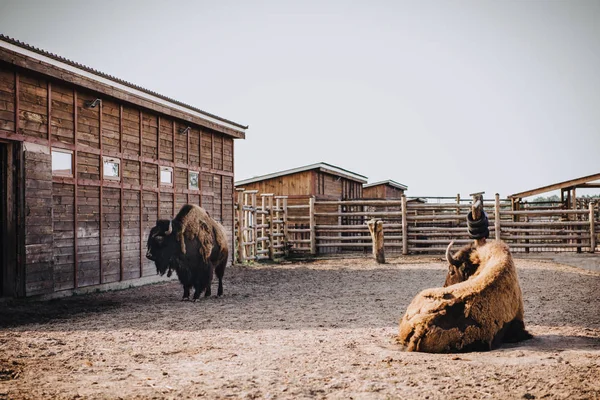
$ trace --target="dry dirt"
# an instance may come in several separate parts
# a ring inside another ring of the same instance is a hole
[[[369,259],[341,259],[228,268],[225,278],[225,296],[181,303],[182,288],[176,281],[125,290],[43,301],[6,301],[0,304],[0,399],[149,398],[338,398],[342,399],[419,398],[526,398],[600,399],[600,272],[582,269],[546,260],[516,259],[525,301],[526,325],[536,338],[490,352],[441,355],[405,352],[394,342],[398,322],[415,293],[427,287],[441,286],[446,268],[439,258],[407,257],[391,259],[381,266]]]

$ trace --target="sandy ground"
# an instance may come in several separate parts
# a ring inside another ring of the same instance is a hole
[[[440,355],[404,352],[395,341],[399,319],[418,290],[442,285],[446,268],[439,258],[427,257],[391,258],[385,266],[368,259],[341,259],[228,268],[225,276],[225,297],[204,299],[196,303],[179,301],[182,291],[178,283],[170,282],[131,289],[44,301],[6,301],[0,304],[0,399],[153,398],[330,398],[334,399],[437,398],[528,398],[600,399],[600,272],[542,260],[518,258],[516,262],[525,300],[526,325],[536,338],[489,352]]]

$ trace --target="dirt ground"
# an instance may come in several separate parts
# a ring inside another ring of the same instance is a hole
[[[600,399],[600,272],[545,260],[518,258],[516,262],[525,301],[526,324],[535,339],[489,352],[440,355],[404,352],[395,341],[398,323],[411,299],[422,289],[442,285],[445,274],[445,263],[435,257],[405,257],[388,259],[388,264],[378,265],[371,259],[339,259],[228,268],[225,278],[225,296],[181,303],[182,288],[174,281],[130,289],[43,301],[0,301],[0,399],[152,398],[321,398],[344,399],[426,398]]]

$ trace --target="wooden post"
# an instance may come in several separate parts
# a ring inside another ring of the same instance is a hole
[[[235,189],[238,191],[237,214],[237,220],[236,224],[237,228],[237,261],[243,263],[244,261],[243,231],[244,227],[243,220],[243,193],[244,189]]]
[[[317,255],[316,240],[316,231],[315,208],[315,197],[311,196],[309,199],[309,217],[310,239],[310,255]]]
[[[284,234],[283,238],[282,243],[284,246],[284,256],[287,256],[289,254],[288,249],[288,217],[287,200],[287,196],[283,198],[283,234]]]
[[[367,224],[372,238],[372,251],[377,263],[381,264],[385,264],[384,243],[383,221],[380,219],[374,219],[369,220]]]
[[[408,234],[407,211],[407,201],[406,197],[403,193],[401,198],[402,204],[402,254],[407,256],[408,252]]]
[[[271,194],[268,198],[269,216],[268,221],[269,219],[268,237],[269,235],[269,259],[274,261],[275,257],[274,253],[275,251],[274,247],[277,240],[274,240],[274,233],[278,232],[274,224],[275,216],[274,210],[273,195]]]
[[[257,257],[258,255],[258,250],[257,245],[258,247],[257,232],[257,215],[256,211],[257,207],[257,191],[253,191],[251,194],[251,210],[250,212],[252,217],[251,219],[252,223],[251,228],[252,226],[252,243],[253,241],[252,250],[252,258],[254,261],[258,261]],[[213,140],[214,142],[214,135]]]
[[[495,223],[494,221],[495,229],[495,239],[497,240],[501,240],[501,235],[500,214],[500,204],[499,195],[497,192],[495,195],[495,202],[494,213]]]
[[[590,252],[595,254],[596,242],[595,222],[594,203],[590,201],[589,206],[589,210],[590,232]]]

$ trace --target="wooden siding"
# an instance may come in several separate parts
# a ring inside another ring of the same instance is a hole
[[[172,218],[185,203],[203,205],[211,215],[225,226],[231,244],[233,236],[233,139],[221,133],[126,103],[26,71],[15,71],[13,67],[0,63],[0,138],[26,143],[24,166],[25,258],[23,268],[25,275],[26,296],[132,279],[156,274],[155,264],[145,258],[147,234],[158,218]],[[51,148],[63,149],[72,152],[74,160],[74,176],[52,176]],[[103,155],[120,160],[120,180],[104,179],[102,172]],[[174,182],[172,186],[160,185],[159,166],[173,167]],[[200,190],[188,190],[188,171],[200,172]],[[87,104],[98,97],[103,102],[92,109]],[[179,133],[190,125],[189,131]]]
[[[388,185],[380,184],[382,185],[373,186],[362,189],[363,198],[368,199],[401,199],[402,195],[405,192],[402,190]]]

